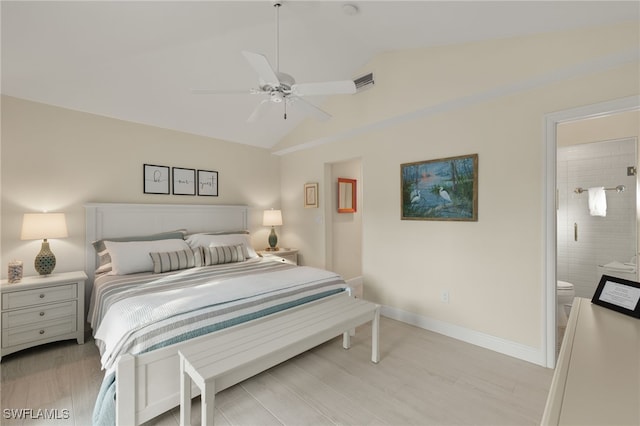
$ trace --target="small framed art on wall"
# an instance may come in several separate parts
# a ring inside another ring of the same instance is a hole
[[[170,169],[168,166],[164,166],[148,164],[143,164],[143,190],[145,194],[170,194],[170,184],[169,173]]]
[[[218,196],[218,171],[198,170],[198,196]]]
[[[304,208],[318,208],[318,183],[305,183],[304,186]]]
[[[195,169],[181,168],[177,167],[173,167],[173,195],[196,195]]]

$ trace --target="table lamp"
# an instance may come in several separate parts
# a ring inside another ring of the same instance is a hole
[[[68,237],[66,222],[64,213],[24,213],[21,235],[21,240],[30,240],[43,239],[41,250],[37,255],[34,262],[35,269],[41,275],[50,275],[56,264],[56,259],[49,246],[48,238],[64,238]]]
[[[268,238],[269,246],[266,250],[269,251],[275,251],[279,250],[277,244],[278,239],[274,227],[282,225],[282,219],[281,210],[265,210],[263,217],[263,226],[271,226],[271,230],[270,234]]]

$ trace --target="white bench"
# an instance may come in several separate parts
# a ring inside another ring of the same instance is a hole
[[[215,393],[227,388],[331,339],[342,334],[344,349],[350,348],[350,330],[368,322],[372,321],[372,353],[371,360],[376,364],[379,360],[379,326],[380,306],[373,303],[351,297],[346,293],[332,296],[309,303],[217,332],[194,345],[180,350],[180,422],[183,426],[191,424],[191,391],[192,381],[201,391],[201,417],[203,425],[213,425]]]

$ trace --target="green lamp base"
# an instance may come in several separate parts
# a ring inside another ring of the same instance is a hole
[[[277,251],[278,249],[277,244],[278,238],[275,232],[275,230],[273,226],[272,227],[270,234],[268,238],[269,246],[268,251]]]
[[[56,265],[56,259],[54,255],[51,251],[48,243],[45,238],[42,244],[41,251],[37,255],[34,262],[34,266],[36,271],[41,275],[47,275],[51,274]]]

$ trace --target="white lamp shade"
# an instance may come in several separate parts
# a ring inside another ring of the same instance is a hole
[[[26,213],[23,217],[23,221],[21,235],[21,240],[30,240],[54,238],[64,238],[68,237],[65,215],[64,213]]]
[[[281,210],[275,210],[265,210],[263,217],[263,226],[282,226],[282,217]]]

